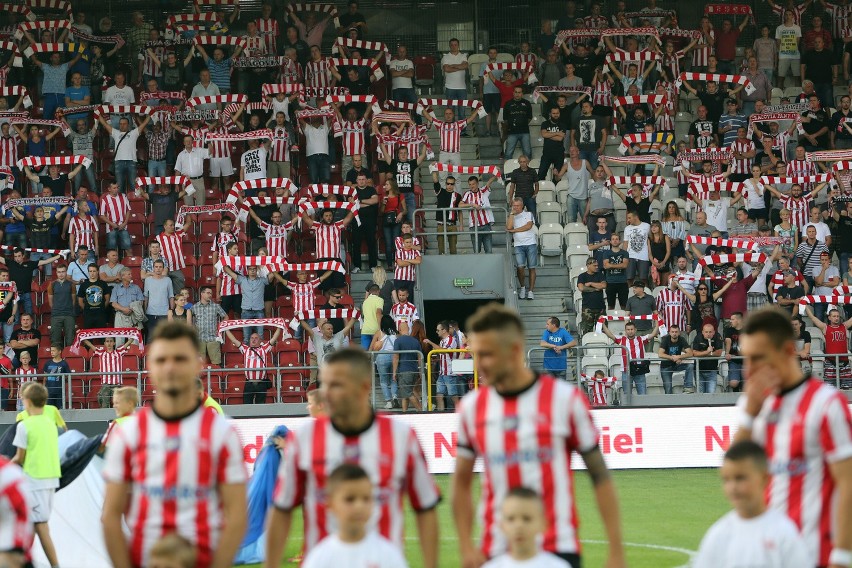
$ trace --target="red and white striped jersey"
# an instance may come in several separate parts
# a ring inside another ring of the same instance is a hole
[[[656,310],[662,316],[666,326],[678,325],[680,329],[686,330],[686,297],[682,291],[666,288],[659,293],[656,299]]]
[[[834,480],[829,469],[830,465],[852,457],[852,421],[845,397],[832,386],[811,377],[792,390],[780,395],[769,395],[755,420],[752,430],[752,439],[764,446],[769,459],[771,480],[766,493],[769,506],[786,515],[797,525],[804,539],[810,555],[810,565],[827,566],[832,543],[832,535],[837,529],[835,522],[837,503]]]
[[[36,376],[34,376],[38,374],[38,369],[34,367],[30,367],[29,369],[25,369],[22,367],[18,367],[20,368],[15,369],[15,375],[19,377],[18,380],[20,386],[26,383],[36,381]]]
[[[342,140],[343,152],[345,156],[362,155],[366,153],[366,148],[365,129],[367,125],[367,121],[362,118],[354,121],[343,120],[339,122],[342,134]]]
[[[772,297],[773,302],[777,293],[778,289],[784,286],[784,276],[782,271],[778,270],[773,274],[772,281],[773,288]],[[800,271],[796,269],[792,269],[795,274],[795,285],[801,285],[805,282],[804,277]]]
[[[404,237],[400,236],[395,238],[395,244],[396,250],[401,250],[403,247],[403,238]],[[421,247],[421,241],[419,237],[413,236],[412,239],[412,244],[414,248]]]
[[[275,162],[290,162],[290,139],[286,127],[275,126],[272,130],[273,134],[269,160]]]
[[[241,344],[239,348],[244,357],[244,368],[247,381],[259,381],[264,379],[267,375],[267,371],[263,371],[251,370],[269,367],[271,366],[267,355],[272,351],[272,345],[268,342],[263,342],[257,347]]]
[[[111,222],[120,225],[126,221],[130,208],[129,200],[126,195],[120,194],[113,196],[106,192],[101,198],[100,207],[100,214],[104,216]],[[105,227],[106,234],[111,232],[112,228],[108,223]]]
[[[4,87],[7,85],[9,72],[9,66],[0,67],[0,87]]]
[[[832,36],[835,38],[841,38],[845,36],[850,26],[850,16],[852,16],[852,5],[836,5],[825,2],[822,7],[831,15],[832,27]]]
[[[420,125],[412,124],[400,130],[399,137],[402,142],[400,143],[408,149],[408,155],[413,158],[419,155],[420,147],[421,143],[420,139],[423,134],[425,134],[427,127],[424,125]]]
[[[492,557],[506,551],[506,542],[499,528],[501,504],[510,490],[519,487],[536,487],[544,499],[545,515],[548,521],[541,547],[548,552],[579,553],[578,522],[570,463],[572,452],[585,453],[598,445],[598,433],[589,410],[586,394],[567,382],[558,380],[548,375],[539,375],[533,385],[516,396],[502,396],[492,387],[484,386],[466,395],[460,404],[457,455],[469,459],[481,458],[484,464],[480,511],[483,530],[481,548],[486,557]]]
[[[6,137],[0,136],[0,165],[10,167],[17,167],[18,155],[18,147],[20,139],[16,131],[10,128],[10,136]]]
[[[624,335],[617,335],[613,343],[627,347],[627,350],[621,350],[623,367],[624,370],[628,369],[628,365],[627,356],[629,351],[630,360],[643,359],[645,358],[645,346],[651,336],[635,336],[631,339]]]
[[[226,255],[226,250],[228,245],[233,242],[238,242],[238,237],[240,233],[239,227],[234,227],[231,232],[225,232],[219,231],[215,236],[210,250],[217,253],[221,256]]]
[[[327,59],[323,58],[318,61],[309,61],[304,66],[305,84],[307,87],[320,88],[326,88],[331,87],[333,78],[330,71],[330,64]]]
[[[661,57],[661,62],[663,66],[668,67],[671,73],[669,77],[678,78],[681,72],[680,61],[685,55],[684,50],[674,52],[670,55],[663,53]]]
[[[709,45],[703,34],[702,34],[693,50],[693,54],[692,67],[706,67],[709,62],[709,56],[715,52],[713,46]],[[708,36],[714,40],[713,43],[715,44],[715,30],[710,30]]]
[[[0,456],[0,552],[20,551],[28,553],[33,543],[34,536],[33,525],[30,519],[30,508],[32,504],[28,502],[28,494],[25,476],[21,467],[10,462],[7,458]]]
[[[304,72],[301,64],[294,60],[285,59],[284,63],[279,67],[278,82],[284,84],[290,85],[295,84],[302,83],[304,79]]]
[[[242,446],[238,435],[227,419],[212,409],[200,405],[190,416],[177,420],[165,420],[157,416],[150,407],[145,407],[113,430],[106,452],[103,476],[108,483],[130,484],[130,505],[124,517],[130,530],[129,544],[131,561],[134,566],[148,565],[148,550],[164,534],[175,532],[192,542],[197,548],[197,567],[208,567],[212,562],[213,554],[220,540],[223,518],[219,489],[220,485],[245,483],[247,477]]]
[[[246,45],[244,52],[246,56],[255,57],[262,56],[268,53],[264,36],[258,35],[253,37],[248,35],[243,35],[242,38],[245,41]]]
[[[415,281],[416,279],[416,265],[399,266],[398,260],[411,260],[422,256],[419,250],[405,250],[401,248],[396,248],[396,257],[397,263],[394,274],[394,280]]]
[[[270,256],[280,256],[285,257],[287,252],[287,236],[294,226],[290,222],[280,225],[275,225],[263,222],[259,226],[266,238],[266,245],[267,251]]]
[[[600,106],[611,107],[613,102],[612,97],[612,89],[610,83],[605,79],[601,81],[593,81],[593,96],[592,101],[594,106]]]
[[[115,348],[113,351],[109,352],[102,346],[96,347],[93,355],[93,359],[97,358],[99,362],[99,369],[102,374],[101,379],[102,384],[107,385],[122,385],[122,376],[116,373],[123,372],[123,357],[129,346],[128,342],[119,347]]]
[[[469,211],[469,228],[476,226],[483,226],[494,222],[493,214],[490,208],[490,189],[484,188],[477,191],[467,191],[462,198],[462,203],[475,204],[481,207],[481,209],[475,209],[471,208]]]
[[[205,141],[206,135],[209,130],[206,126],[202,126],[199,128],[194,128],[180,127],[180,133],[184,135],[189,135],[193,137],[193,148],[206,148]],[[182,149],[182,142],[181,147]]]
[[[399,323],[406,323],[410,332],[413,322],[420,319],[418,310],[416,306],[410,302],[400,302],[393,305],[390,312],[391,317],[399,328]]]
[[[460,139],[461,134],[468,124],[466,120],[459,120],[449,123],[439,120],[433,120],[433,124],[440,135],[440,144],[441,152],[454,153],[459,153],[461,144]]]
[[[535,64],[537,63],[537,56],[533,53],[518,53],[515,57],[515,62],[518,64],[532,63]]]
[[[584,24],[586,28],[593,29],[605,29],[609,27],[609,19],[605,16],[600,15],[596,16],[591,15],[584,17]]]
[[[154,238],[161,246],[162,256],[166,259],[170,271],[176,271],[181,270],[186,267],[185,259],[182,248],[182,242],[187,233],[182,230],[176,230],[171,234],[161,233]]]
[[[162,75],[160,68],[156,63],[146,48],[144,51],[139,53],[138,58],[142,63],[142,74],[149,76],[158,77]],[[154,47],[152,50],[160,61],[165,60],[165,48],[161,47]]]
[[[779,4],[774,4],[770,6],[773,13],[778,15],[782,24],[785,22],[786,17],[784,12],[790,11],[793,15],[793,23],[798,26],[802,26],[802,16],[808,7],[808,4],[803,4],[790,9],[783,5]]]
[[[674,131],[674,107],[673,102],[670,98],[664,106],[664,110],[657,116],[655,123],[655,127],[657,131]],[[651,105],[652,113],[661,105]]]
[[[79,215],[70,219],[68,230],[68,235],[74,235],[75,243],[75,249],[85,245],[90,250],[94,250],[94,234],[98,232],[98,227],[94,217],[88,216],[83,220]]]
[[[808,176],[815,175],[819,173],[814,163],[804,160],[791,159],[787,164],[786,171],[786,176]],[[808,193],[812,188],[812,184],[806,183],[802,184],[803,192]]]
[[[787,143],[790,138],[790,134],[786,131],[781,131],[773,137],[773,144],[772,149],[778,151],[781,155],[781,159],[785,161],[787,160]]]
[[[789,210],[791,214],[791,224],[798,228],[805,227],[809,220],[809,212],[813,199],[809,194],[803,194],[801,197],[795,198],[791,196],[785,196],[778,199],[783,207]]]
[[[340,249],[341,237],[344,227],[343,221],[338,221],[330,224],[326,224],[321,222],[312,225],[315,232],[316,253],[317,259],[338,259],[340,256]]]
[[[212,143],[212,148],[210,152],[210,158],[231,158],[231,151],[230,142],[226,140],[214,140]],[[228,135],[232,130],[224,125],[219,125],[218,127],[207,129],[208,133],[216,135]]]
[[[219,279],[219,292],[220,296],[229,296],[241,294],[241,289],[238,283],[223,270],[221,260],[215,264],[216,274]]]
[[[303,509],[305,550],[309,550],[330,533],[335,532],[336,522],[326,509],[325,490],[327,477],[336,467],[344,463],[356,463],[367,471],[376,493],[375,508],[368,530],[376,531],[402,549],[404,517],[402,502],[405,494],[415,511],[426,511],[436,506],[440,499],[440,493],[428,469],[421,445],[412,428],[404,422],[377,414],[368,428],[359,434],[345,435],[335,428],[328,417],[318,418],[290,432],[278,476],[273,502],[279,509],[290,510],[300,505]]]
[[[447,376],[452,374],[452,360],[456,358],[458,354],[448,353],[439,354],[439,363],[440,367],[439,374],[442,376]],[[460,348],[456,339],[453,335],[448,335],[448,336],[440,340],[440,345],[441,349],[458,349]]]
[[[753,162],[753,158],[743,158],[739,159],[733,159],[731,165],[731,172],[739,174],[750,174]],[[742,140],[738,138],[730,145],[731,150],[736,153],[746,153],[756,150],[754,143],[750,139]]]
[[[304,283],[289,283],[287,288],[291,289],[294,308],[294,312],[300,312],[311,311],[315,309],[315,289],[321,284],[320,279],[316,278]]]
[[[266,49],[267,53],[274,54],[278,52],[277,47],[277,38],[279,34],[279,28],[277,20],[273,18],[264,19],[258,17],[255,21],[257,26],[258,31],[264,38],[266,45]]]

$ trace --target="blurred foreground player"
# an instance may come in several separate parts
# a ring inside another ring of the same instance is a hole
[[[162,322],[155,330],[147,350],[147,369],[156,391],[152,407],[143,408],[113,431],[107,448],[104,472],[106,487],[103,514],[104,538],[114,567],[127,568],[148,565],[151,548],[162,535],[175,532],[192,542],[197,550],[197,567],[230,568],[246,527],[246,474],[241,443],[236,432],[227,420],[201,403],[196,380],[202,370],[199,339],[194,329],[181,322]],[[130,529],[129,540],[122,531],[122,516]]]
[[[736,566],[747,566],[751,568],[796,568],[809,566],[807,550],[797,528],[788,517],[776,510],[766,508],[764,495],[770,480],[766,453],[759,445],[751,441],[742,441],[732,445],[727,451],[720,471],[725,495],[734,509],[718,520],[708,531],[702,540],[693,568],[712,568]]]
[[[769,507],[787,515],[799,528],[808,549],[808,566],[846,568],[852,565],[852,421],[845,396],[833,387],[818,379],[807,377],[800,368],[790,315],[772,307],[753,312],[745,319],[740,340],[740,351],[745,361],[746,390],[738,402],[740,427],[734,441],[752,440],[764,447],[769,458],[770,485],[767,494]]]
[[[607,568],[623,567],[625,563],[616,491],[598,445],[598,433],[589,411],[587,395],[572,384],[532,370],[525,365],[523,324],[516,312],[496,304],[490,304],[479,309],[470,319],[468,344],[478,363],[480,373],[488,378],[488,385],[466,395],[461,401],[456,466],[453,481],[453,509],[461,548],[463,568],[479,568],[487,558],[497,556],[506,550],[505,537],[497,531],[501,518],[498,508],[512,489],[524,486],[537,488],[543,497],[546,522],[542,549],[560,557],[574,568],[580,567],[580,548],[570,460],[573,451],[579,452],[588,469],[609,542]],[[473,524],[472,487],[474,462],[480,456],[484,465],[481,503],[483,522],[481,547],[477,550],[473,543]]]
[[[31,514],[31,505],[26,485],[26,477],[22,469],[17,465],[12,463],[4,457],[0,455],[0,566],[12,568],[24,567],[25,559],[32,547],[34,536]]]

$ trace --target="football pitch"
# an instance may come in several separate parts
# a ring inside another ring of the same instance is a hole
[[[613,475],[618,491],[628,563],[631,568],[675,568],[689,565],[691,556],[697,549],[702,536],[712,523],[729,509],[722,494],[717,469],[678,469],[674,470],[632,470],[614,471]],[[576,490],[581,523],[580,533],[583,544],[584,568],[596,568],[603,566],[606,553],[605,534],[595,504],[591,483],[585,472],[580,471],[575,474]],[[444,498],[439,506],[440,548],[439,567],[444,568],[455,568],[460,565],[449,498],[450,492],[450,475],[440,475],[436,477]],[[406,556],[412,568],[422,568],[413,513],[408,509],[406,521]],[[288,543],[285,558],[293,558],[301,548],[302,523],[298,511],[293,524],[293,534]],[[297,566],[286,561],[281,566]],[[475,494],[473,503],[479,502]]]

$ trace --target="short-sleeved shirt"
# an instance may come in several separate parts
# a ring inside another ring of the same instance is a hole
[[[638,295],[631,296],[626,303],[625,308],[632,315],[650,315],[655,311],[656,305],[654,297],[650,294],[646,294],[640,298]],[[637,332],[642,332],[650,330],[653,326],[651,320],[637,320],[635,324]]]
[[[126,132],[122,132],[116,128],[112,129],[111,136],[115,143],[116,151],[114,161],[136,161],[137,152],[136,145],[140,134],[139,129],[134,127]]]
[[[603,290],[597,289],[590,289],[582,293],[582,304],[584,309],[599,310],[605,309],[604,294]],[[592,274],[585,272],[578,275],[578,284],[598,283],[605,282],[605,275],[601,272],[596,272]]]
[[[559,353],[551,349],[547,349],[544,354],[543,363],[544,370],[554,372],[561,372],[566,370],[567,364],[567,358],[564,352]],[[561,346],[571,343],[574,339],[572,335],[565,329],[560,327],[558,331],[552,333],[545,329],[540,340],[552,345]]]
[[[683,335],[679,335],[677,342],[673,341],[670,335],[664,335],[660,341],[660,347],[664,352],[666,354],[670,356],[682,355],[685,350],[689,348],[689,344],[687,340]],[[675,366],[674,362],[664,358],[661,362],[661,368],[667,368]]]
[[[109,284],[99,279],[94,282],[87,280],[80,284],[76,297],[83,299],[83,310],[86,312],[93,312],[103,310],[106,306],[107,297],[111,292],[111,288]]]
[[[611,268],[606,270],[606,281],[609,283],[618,284],[627,282],[626,273],[626,269],[620,268]],[[607,250],[603,252],[602,259],[607,260],[613,264],[621,264],[628,259],[628,254],[624,249],[620,249],[617,251]]]
[[[518,168],[507,175],[508,181],[514,184],[515,196],[521,198],[528,198],[532,197],[535,190],[535,184],[539,182],[537,172],[532,168],[528,167],[526,171]]]
[[[412,193],[414,190],[414,174],[417,168],[417,160],[412,160],[402,161],[394,159],[391,164],[391,170],[394,175],[400,194]]]
[[[39,340],[41,339],[41,334],[38,329],[33,328],[29,330],[23,330],[21,327],[13,331],[9,341],[26,341],[34,339]],[[38,345],[20,349],[14,349],[16,357],[20,360],[20,355],[26,350],[31,356],[31,364],[35,366],[38,359]]]
[[[155,278],[157,277],[147,277],[144,282],[144,294],[148,301],[146,313],[149,315],[160,316],[166,316],[170,307],[169,300],[174,297],[173,285],[171,279],[167,277]]]
[[[714,333],[713,337],[708,341],[700,332],[693,341],[692,347],[694,351],[705,351],[712,347],[712,351],[722,350],[722,341],[719,335]],[[702,357],[697,357],[699,360],[698,371],[714,371],[718,369],[718,359],[714,359],[712,355],[706,358]]]
[[[418,354],[420,350],[420,343],[416,338],[409,335],[398,335],[394,343],[394,352],[407,351],[414,351],[409,353],[399,353],[399,361],[397,369],[398,373],[410,372],[408,373],[418,372],[420,361]]]

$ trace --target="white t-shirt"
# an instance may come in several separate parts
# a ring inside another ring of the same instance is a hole
[[[393,71],[406,71],[415,69],[412,61],[408,59],[400,60],[394,58],[389,65],[389,69]],[[409,89],[413,87],[412,78],[399,76],[400,77],[392,77],[392,89]]]
[[[466,75],[466,71],[464,70],[444,73],[445,83],[445,89],[466,89],[465,79]],[[446,65],[455,65],[463,63],[467,61],[467,55],[460,52],[458,54],[446,53],[441,60],[441,66]]]
[[[800,55],[797,39],[802,37],[801,29],[799,25],[786,26],[782,24],[776,27],[775,38],[780,41],[778,56],[779,59],[799,59]]]
[[[743,519],[734,511],[729,512],[715,523],[704,536],[692,568],[797,568],[814,564],[809,558],[806,547],[793,522],[779,511],[767,510],[764,514],[752,519]]]
[[[649,261],[649,255],[647,243],[648,237],[650,230],[650,224],[642,222],[638,225],[627,225],[624,231],[624,244],[628,252],[629,258],[638,260]]]
[[[526,210],[518,214],[514,215],[513,223],[513,227],[517,228],[525,225],[530,222],[533,222],[533,226],[526,231],[513,233],[514,247],[533,245],[537,242],[534,228],[535,226],[535,222],[531,213]]]
[[[267,149],[262,146],[255,149],[249,150],[243,153],[241,157],[241,166],[244,170],[244,181],[266,178],[267,170]]]
[[[751,178],[744,181],[745,190],[746,206],[748,210],[765,209],[764,192],[764,184],[758,182],[756,185]]]
[[[816,230],[816,237],[818,241],[825,243],[826,236],[831,236],[831,230],[824,222],[820,221],[821,222],[815,223],[809,222],[802,227],[801,232],[802,237],[805,238],[807,237],[807,227],[813,226]]]
[[[327,123],[324,121],[322,126],[318,127],[309,124],[305,124],[303,130],[306,140],[306,155],[309,156],[317,154],[328,154],[329,150],[328,143],[328,137],[329,129]]]
[[[136,162],[137,153],[136,144],[140,134],[138,128],[131,124],[131,129],[127,132],[121,132],[118,128],[113,128],[111,134],[116,146],[115,160],[119,161],[123,160]]]
[[[347,568],[406,568],[408,564],[400,551],[388,540],[375,533],[368,533],[363,540],[357,543],[343,543],[337,535],[330,535],[324,539],[307,554],[302,564],[302,568],[340,568],[342,558]]]
[[[706,199],[702,200],[701,206],[707,216],[707,224],[711,225],[723,233],[728,231],[728,223],[727,218],[730,207],[730,198],[722,197],[717,201]]]
[[[569,563],[554,555],[546,552],[540,552],[534,557],[525,561],[520,561],[512,559],[508,554],[502,554],[485,563],[481,568],[570,568]]]
[[[103,99],[104,104],[113,105],[129,105],[135,103],[135,97],[133,89],[126,85],[120,89],[115,84],[106,90]]]
[[[832,277],[840,278],[840,270],[835,266],[831,265],[826,270],[824,277],[824,281],[829,281]],[[815,295],[822,295],[831,296],[834,291],[834,287],[824,286],[815,286],[813,293]],[[815,270],[815,274],[818,274],[821,269],[821,266],[820,269]],[[842,285],[842,280],[838,283]]]

